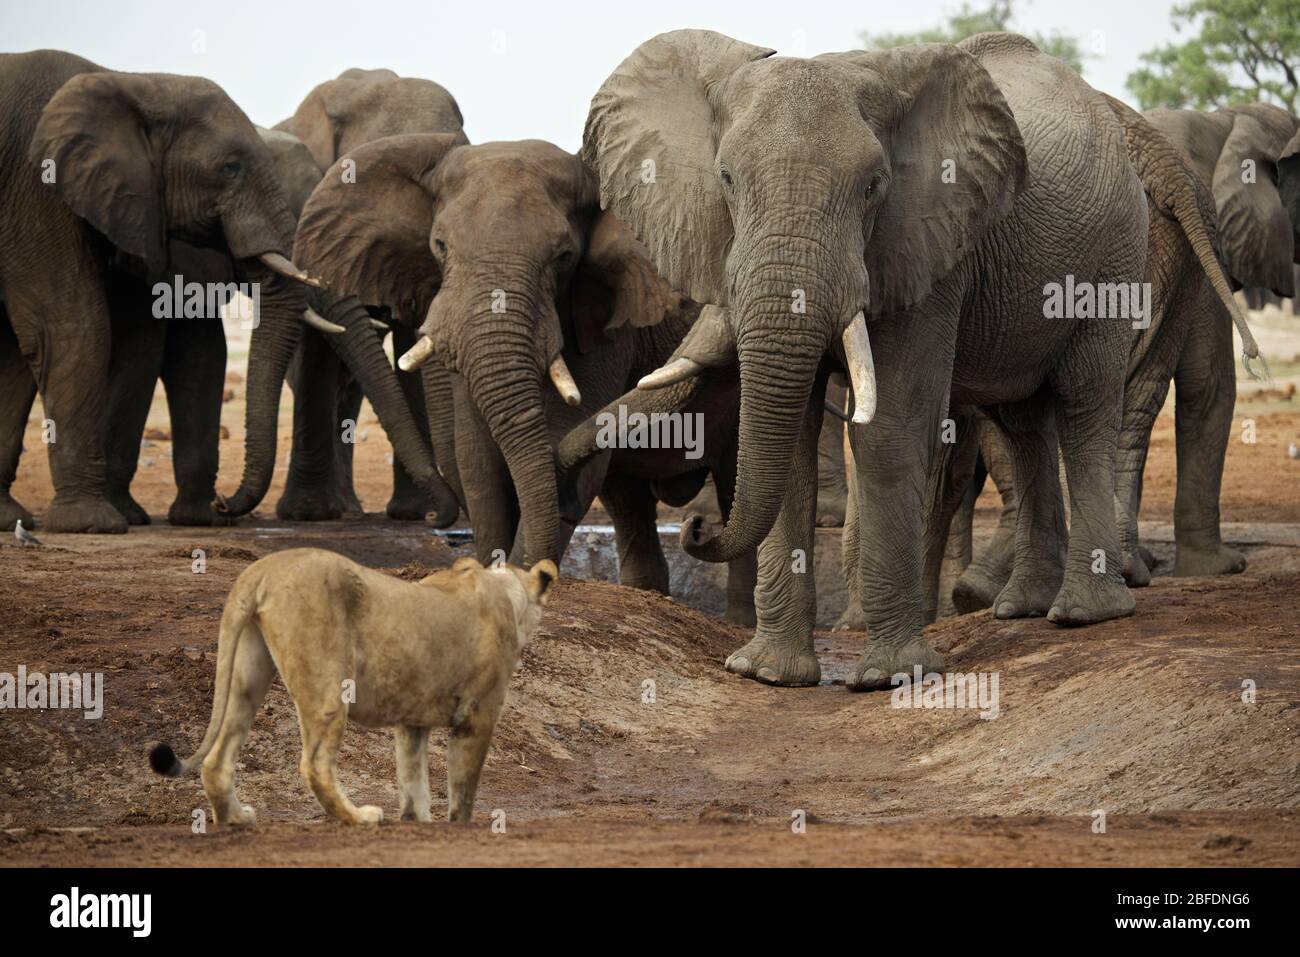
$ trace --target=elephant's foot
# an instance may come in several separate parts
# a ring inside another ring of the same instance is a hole
[[[1074,576],[1067,576],[1048,613],[1048,620],[1058,625],[1070,627],[1087,625],[1132,615],[1137,604],[1129,589],[1122,580],[1106,575],[1083,574]]]
[[[174,526],[196,526],[200,527],[229,526],[237,524],[238,518],[222,515],[213,510],[212,505],[216,492],[211,490],[199,493],[187,490],[178,490],[177,496],[168,509],[168,522]]]
[[[106,494],[106,499],[127,521],[130,526],[142,526],[151,524],[150,517],[143,507],[136,502],[127,490],[116,491],[110,489]]]
[[[843,527],[845,522],[847,494],[845,488],[834,490],[822,489],[818,491],[817,502],[817,516],[816,523],[818,527]]]
[[[895,687],[894,676],[905,675],[908,681],[913,681],[917,666],[923,675],[944,672],[946,667],[942,655],[935,651],[924,638],[918,636],[909,642],[899,645],[887,645],[871,641],[866,652],[857,664],[846,682],[850,691],[869,691]]]
[[[725,663],[726,671],[770,685],[790,687],[812,686],[819,683],[821,674],[820,664],[816,656],[811,635],[793,641],[772,636],[756,635],[750,642],[730,655]]]
[[[276,516],[282,520],[306,522],[331,520],[339,518],[343,510],[332,489],[289,484],[276,505]]]
[[[64,533],[116,534],[125,533],[128,529],[128,522],[119,511],[105,499],[80,496],[57,496],[46,513],[40,526],[44,531]]]
[[[954,586],[951,598],[958,614],[966,614],[988,608],[993,606],[995,600],[1006,585],[1006,579],[1000,579],[978,564],[972,564],[965,569]]]
[[[868,627],[863,609],[858,601],[851,598],[837,621],[833,627],[832,631],[867,631]]]
[[[1017,576],[1014,572],[992,603],[995,618],[1003,620],[1046,616],[1051,608],[1054,596],[1059,592],[1060,586],[1059,582],[1030,579],[1026,576]]]
[[[418,521],[423,522],[428,513],[437,511],[436,505],[431,497],[420,490],[403,490],[394,492],[393,496],[387,504],[385,511],[388,518],[399,521]]]
[[[1128,555],[1122,574],[1128,588],[1139,588],[1149,586],[1151,579],[1151,569],[1136,551]]]
[[[1247,565],[1247,560],[1241,552],[1220,544],[1216,550],[1208,551],[1182,547],[1177,547],[1175,567],[1172,574],[1182,577],[1234,574],[1243,572]]]
[[[0,492],[0,530],[12,531],[15,527],[17,521],[21,521],[26,529],[35,529],[35,522],[31,513],[23,506],[10,496],[9,491]]]
[[[1154,571],[1158,561],[1155,555],[1150,549],[1140,543],[1137,547],[1137,551],[1142,560],[1150,570]]]

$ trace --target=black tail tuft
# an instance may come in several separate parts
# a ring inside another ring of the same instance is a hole
[[[181,772],[181,765],[170,745],[163,743],[159,743],[152,748],[149,754],[149,762],[153,771],[160,775],[168,777],[177,777]]]

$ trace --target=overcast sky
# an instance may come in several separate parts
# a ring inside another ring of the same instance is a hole
[[[256,123],[269,126],[290,115],[312,86],[350,67],[388,67],[403,75],[430,77],[447,87],[460,103],[471,141],[544,138],[572,151],[577,149],[590,99],[604,78],[637,44],[658,33],[677,28],[708,28],[794,56],[858,47],[858,32],[904,32],[934,26],[961,0],[564,0],[553,2],[511,0],[359,0],[186,2],[182,0],[0,0],[0,49],[8,53],[47,47],[72,51],[111,69],[196,74],[218,81]],[[1078,37],[1098,55],[1085,64],[1085,76],[1099,89],[1129,100],[1124,81],[1143,51],[1178,38],[1169,20],[1170,0],[1020,0],[1015,26],[1025,32],[1060,32]]]

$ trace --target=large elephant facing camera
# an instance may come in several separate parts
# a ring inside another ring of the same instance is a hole
[[[756,636],[727,660],[729,671],[774,684],[810,684],[821,678],[813,643],[815,585],[791,554],[812,555],[817,449],[827,373],[846,370],[854,392],[853,442],[863,545],[857,567],[873,640],[847,681],[855,689],[885,688],[896,673],[939,670],[944,662],[923,638],[925,580],[936,580],[940,558],[921,548],[925,506],[947,452],[940,435],[949,400],[986,408],[1011,430],[1022,497],[1015,572],[997,602],[1000,618],[1045,614],[1058,624],[1085,624],[1132,613],[1134,603],[1120,574],[1120,549],[1113,504],[1115,448],[1132,318],[1045,318],[1044,289],[1048,284],[1141,282],[1148,225],[1140,181],[1128,163],[1123,129],[1105,99],[1064,65],[1013,34],[984,34],[961,43],[793,59],[707,31],[678,31],[648,40],[615,70],[594,98],[584,138],[584,157],[600,176],[602,201],[633,229],[670,283],[699,302],[712,304],[669,365],[645,384],[691,394],[734,366],[740,378],[738,490],[730,519],[719,531],[689,522],[682,535],[689,553],[724,561],[760,544]],[[1062,574],[1057,556],[1063,532],[1048,519],[1059,507],[1059,486],[1043,481],[1041,427],[1053,414],[1061,422],[1074,532]],[[659,402],[640,388],[621,402]],[[1097,549],[1108,557],[1105,573],[1092,572]]]
[[[111,72],[77,56],[55,51],[0,55],[0,178],[0,296],[4,300],[0,349],[0,521],[8,526],[27,513],[9,495],[34,394],[39,388],[44,406],[55,499],[42,519],[45,529],[69,532],[124,532],[128,521],[106,497],[106,420],[125,399],[114,390],[126,377],[110,379],[110,342],[116,321],[152,307],[152,284],[172,278],[174,242],[219,252],[232,260],[240,279],[260,284],[261,318],[252,338],[248,392],[249,422],[278,390],[304,314],[306,276],[289,260],[294,224],[276,179],[272,157],[250,121],[217,85],[203,78]],[[196,520],[209,514],[217,463],[214,454],[176,463],[179,492],[171,511]],[[187,385],[187,399],[220,407],[222,378],[208,370]]]

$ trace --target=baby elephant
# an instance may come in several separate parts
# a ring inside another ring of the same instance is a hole
[[[402,820],[431,821],[426,744],[431,727],[450,727],[447,761],[449,821],[468,822],[487,749],[521,651],[537,628],[548,590],[558,573],[554,562],[542,560],[529,571],[510,566],[487,569],[469,557],[451,567],[412,584],[364,567],[334,553],[314,548],[284,551],[255,562],[240,575],[226,603],[221,623],[212,717],[198,752],[181,763],[169,745],[157,744],[150,753],[150,765],[159,774],[175,778],[202,763],[202,778],[217,824],[252,824],[255,812],[239,803],[234,790],[235,761],[277,668],[298,710],[302,741],[301,773],[326,812],[347,823],[379,823],[383,816],[380,806],[354,806],[336,780],[337,757],[349,716],[366,726],[394,726]]]

